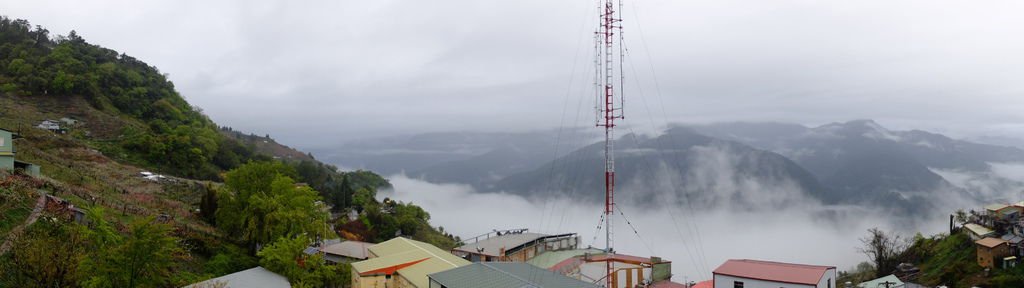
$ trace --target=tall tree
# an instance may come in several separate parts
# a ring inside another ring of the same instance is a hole
[[[875,277],[882,277],[891,273],[896,269],[900,262],[899,255],[907,248],[907,243],[900,236],[893,233],[887,233],[877,228],[868,229],[869,235],[860,239],[863,245],[857,250],[866,255],[873,264],[876,269]]]
[[[204,188],[204,195],[201,200],[200,207],[200,214],[202,218],[206,221],[211,224],[216,225],[217,196],[217,191],[211,184],[207,183]]]
[[[14,243],[7,258],[0,260],[0,270],[4,279],[0,282],[0,287],[77,287],[81,275],[78,271],[78,264],[85,255],[85,238],[74,225],[43,218],[28,228]]]
[[[350,272],[348,264],[326,265],[320,254],[308,255],[302,252],[310,243],[310,239],[303,236],[296,237],[284,237],[279,239],[259,252],[261,266],[287,277],[294,287],[341,287],[350,281]]]
[[[83,261],[82,266],[89,278],[84,283],[86,287],[163,287],[170,284],[171,266],[175,257],[182,253],[174,238],[169,236],[171,229],[169,225],[155,222],[153,218],[133,222],[129,227],[129,233],[125,236],[118,236],[113,239],[97,239],[91,255]]]
[[[271,243],[282,237],[289,237],[302,234],[311,235],[326,235],[328,229],[326,223],[327,215],[320,197],[316,191],[305,185],[296,185],[292,177],[288,176],[288,172],[294,173],[289,167],[277,162],[251,162],[227,173],[225,189],[218,197],[217,224],[230,235],[238,235],[254,255],[259,246]]]

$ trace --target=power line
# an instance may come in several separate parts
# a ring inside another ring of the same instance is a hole
[[[645,241],[636,228],[626,217],[624,213],[619,206],[616,206],[616,210],[618,210],[623,219],[632,230],[637,237],[644,245],[648,250],[648,251],[651,255],[655,254],[653,250],[649,244]]]

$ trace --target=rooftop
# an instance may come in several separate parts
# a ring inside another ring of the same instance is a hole
[[[893,283],[891,287],[902,287],[900,286],[905,284],[898,278],[894,275],[890,275],[871,280],[857,284],[857,287],[864,288],[890,287],[883,284],[885,283]]]
[[[418,287],[428,287],[427,275],[467,265],[471,263],[448,252],[429,244],[400,237],[396,238],[368,247],[367,250],[378,257],[356,262],[351,264],[353,270],[363,276],[384,274],[389,275],[396,272]]]
[[[979,240],[975,241],[976,244],[989,248],[993,248],[1003,244],[1009,243],[1007,241],[999,238],[990,237],[986,237],[986,238]]]
[[[545,234],[526,232],[522,233],[511,233],[498,236],[494,236],[472,243],[467,244],[454,249],[455,250],[491,256],[501,256],[502,249],[509,250],[549,236]]]
[[[963,226],[963,227],[969,230],[973,233],[977,235],[985,235],[987,234],[994,233],[994,231],[986,227],[973,223],[968,223]]]
[[[429,275],[432,280],[450,288],[498,288],[513,287],[536,288],[575,288],[579,287],[586,288],[596,288],[600,286],[575,279],[522,262],[479,262],[471,265]]]
[[[997,211],[1008,207],[1010,205],[1004,204],[992,204],[984,206],[985,209],[991,211]]]
[[[1001,239],[1005,240],[1010,243],[1013,244],[1018,244],[1022,242],[1024,242],[1024,237],[1019,236],[1012,234],[1006,234],[1001,237]]]
[[[713,281],[711,280],[704,281],[697,283],[692,287],[688,287],[684,284],[668,281],[670,280],[665,280],[657,282],[651,284],[650,288],[713,288]]]
[[[817,285],[819,281],[825,274],[829,270],[835,269],[836,267],[785,263],[745,259],[729,259],[712,272],[716,275],[726,275],[744,278],[796,284]]]
[[[326,253],[356,259],[368,259],[368,248],[375,244],[358,241],[346,241],[344,242],[327,245],[320,250]]]
[[[586,254],[600,254],[605,252],[599,249],[574,249],[572,250],[546,251],[533,258],[526,261],[528,263],[546,269],[551,268],[560,263],[568,259]]]
[[[212,285],[222,283],[226,285],[222,288],[287,288],[291,287],[288,281],[285,277],[270,271],[262,267],[256,267],[250,269],[199,282],[182,287],[184,288],[217,287]]]
[[[626,263],[638,265],[645,264],[655,264],[655,262],[650,258],[634,256],[623,254],[612,254],[610,257],[606,254],[602,254],[598,255],[593,255],[587,262],[601,262],[610,260],[614,262]],[[657,263],[664,263],[669,261],[662,260]]]

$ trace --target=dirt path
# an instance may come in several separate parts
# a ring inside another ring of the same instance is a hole
[[[0,247],[0,255],[5,254],[10,248],[13,243],[26,227],[32,224],[36,221],[45,205],[46,197],[46,193],[41,190],[37,191],[40,195],[35,206],[29,216],[23,224],[14,228],[8,233],[8,237]]]

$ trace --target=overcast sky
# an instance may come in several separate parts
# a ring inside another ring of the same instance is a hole
[[[596,17],[593,0],[563,1],[546,0],[350,1],[204,1],[194,0],[140,1],[100,1],[2,0],[0,13],[47,27],[54,34],[66,34],[73,29],[90,42],[132,55],[168,73],[180,92],[220,124],[271,136],[297,147],[322,147],[346,139],[421,131],[470,130],[525,130],[580,123],[576,111],[589,107],[591,32]],[[958,136],[999,135],[1024,137],[1024,16],[1024,1],[821,1],[637,0],[627,2],[624,22],[631,60],[627,99],[627,121],[639,126],[679,121],[696,122],[747,120],[787,121],[811,125],[869,117],[893,129],[919,128]]]

